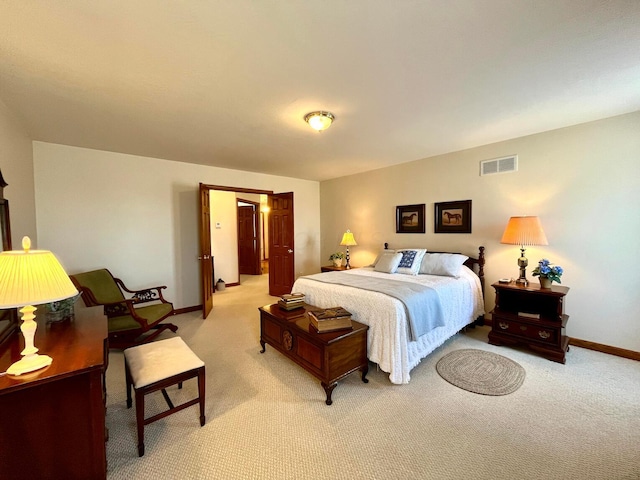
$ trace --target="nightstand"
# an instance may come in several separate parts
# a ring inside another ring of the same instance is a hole
[[[338,266],[331,265],[327,266],[321,266],[321,272],[338,271],[343,271],[347,270],[346,266]],[[356,268],[352,266],[350,269]]]
[[[489,343],[496,345],[523,345],[539,353],[546,358],[564,364],[566,360],[566,353],[569,349],[569,339],[564,333],[569,316],[564,313],[564,299],[570,288],[555,285],[548,289],[542,289],[538,283],[531,283],[526,286],[512,282],[507,284],[495,283],[491,286],[496,290],[495,308],[492,312],[492,328],[489,334]]]

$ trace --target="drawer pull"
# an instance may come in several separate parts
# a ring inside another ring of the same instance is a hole
[[[499,327],[504,330],[505,330],[509,328],[509,324],[505,322],[499,322]]]
[[[547,339],[549,338],[551,334],[549,332],[542,330],[538,332],[540,337],[543,339]]]
[[[527,330],[527,326],[521,325],[523,326],[520,326],[521,331],[525,331]]]
[[[286,329],[283,333],[283,345],[284,349],[288,351],[292,350],[293,346],[293,338],[292,333],[287,330]]]

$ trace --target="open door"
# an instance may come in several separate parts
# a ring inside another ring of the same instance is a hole
[[[212,309],[213,305],[214,282],[213,275],[213,263],[211,255],[210,205],[210,194],[208,186],[200,183],[199,187],[200,199],[200,221],[199,225],[200,253],[198,260],[200,261],[201,269],[202,304],[203,308],[203,318],[207,318]]]
[[[250,205],[237,205],[237,211],[238,233],[238,252],[239,274],[252,275],[261,275],[260,252],[260,238],[259,234],[260,230],[259,219],[259,203],[252,202],[247,200],[237,199],[239,201]]]
[[[268,196],[270,210],[269,221],[269,294],[273,296],[279,296],[286,293],[290,293],[294,282],[295,270],[294,243],[293,191],[288,193],[272,194]]]

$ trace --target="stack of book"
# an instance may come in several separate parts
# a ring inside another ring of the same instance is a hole
[[[291,293],[282,295],[278,303],[280,308],[288,311],[304,307],[305,294],[301,293]]]
[[[308,318],[317,331],[321,333],[345,329],[352,329],[351,317],[351,313],[341,307],[334,307],[332,308],[318,310],[308,311]]]

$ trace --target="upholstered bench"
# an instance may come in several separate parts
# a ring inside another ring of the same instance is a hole
[[[203,361],[197,357],[180,337],[175,337],[170,339],[158,341],[129,348],[124,350],[127,393],[127,407],[132,408],[131,391],[132,385],[135,392],[138,445],[138,456],[144,456],[144,426],[197,403],[200,407],[200,425],[204,426],[205,420],[204,408],[205,402],[205,366]],[[167,387],[177,384],[178,388],[182,388],[182,381],[198,377],[198,397],[175,407],[166,392]],[[152,417],[145,419],[145,395],[161,390],[169,409]]]

